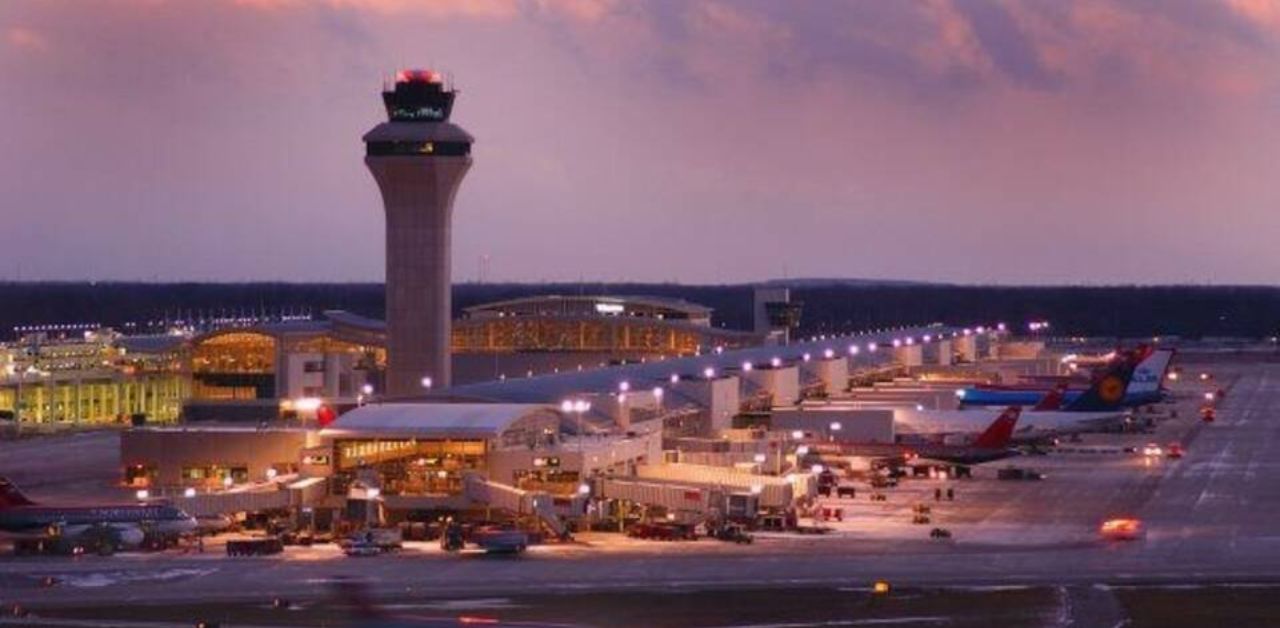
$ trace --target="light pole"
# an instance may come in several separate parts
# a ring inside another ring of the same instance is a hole
[[[577,418],[577,430],[578,448],[579,452],[583,452],[583,415],[590,410],[591,404],[584,399],[579,399],[575,400],[567,399],[562,402],[561,407],[562,412],[576,414]]]

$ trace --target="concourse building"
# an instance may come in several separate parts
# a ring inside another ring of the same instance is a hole
[[[663,360],[758,345],[762,338],[752,333],[714,328],[710,323],[711,309],[685,301],[652,297],[566,296],[553,295],[522,298],[467,307],[452,327],[452,369],[459,384],[577,371],[612,365]],[[192,412],[198,418],[219,413],[224,417],[268,411],[282,400],[317,398],[354,404],[358,398],[395,398],[386,385],[388,361],[386,324],[378,320],[342,311],[327,311],[317,320],[268,322],[223,328],[190,338],[188,348]],[[409,398],[440,390],[433,380],[430,390],[420,382]]]
[[[183,402],[190,397],[190,383],[186,375],[181,339],[162,336],[125,336],[111,329],[92,326],[55,326],[22,328],[16,342],[0,345],[0,419],[17,419],[23,424],[83,424],[124,423],[143,420],[170,422],[179,419]]]
[[[128,422],[136,415],[148,422],[173,422],[184,416],[192,420],[251,421],[277,418],[283,402],[314,398],[347,408],[364,400],[387,400],[388,338],[385,322],[334,309],[312,319],[272,320],[242,319],[206,331],[130,336],[107,329],[28,331],[15,343],[0,346],[0,417],[19,416],[24,423]],[[452,328],[451,360],[456,383],[464,384],[588,370],[613,365],[653,362],[759,345],[761,335],[711,326],[711,308],[681,300],[644,296],[547,295],[475,305],[464,309]],[[412,396],[441,391],[439,385],[427,389],[419,383]]]
[[[460,513],[495,505],[500,495],[545,494],[569,504],[578,499],[583,479],[601,475],[631,475],[638,466],[661,461],[661,430],[640,430],[604,435],[564,435],[574,422],[556,407],[536,404],[464,403],[374,403],[349,411],[327,426],[255,428],[225,425],[137,428],[121,434],[121,459],[124,482],[136,489],[147,489],[151,496],[170,500],[200,514],[308,508],[327,519],[340,518],[350,496],[374,488],[389,521],[425,520],[446,512]],[[283,489],[297,485],[306,485],[305,504]]]

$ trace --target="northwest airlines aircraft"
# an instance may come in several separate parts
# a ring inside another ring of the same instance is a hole
[[[1011,440],[1022,408],[1010,407],[989,423],[986,428],[972,442],[964,444],[954,444],[933,442],[865,443],[848,442],[818,443],[810,446],[812,451],[819,455],[851,456],[882,459],[887,458],[909,459],[918,458],[964,465],[980,464],[1017,455],[1017,451],[1010,448]]]
[[[114,537],[99,547],[109,552],[119,547],[136,547],[143,542],[146,529],[161,535],[181,535],[196,531],[197,520],[176,507],[159,505],[102,505],[80,506],[46,506],[37,504],[26,497],[6,478],[0,477],[0,533],[15,538],[38,539],[61,539],[74,543],[83,538],[105,531]]]

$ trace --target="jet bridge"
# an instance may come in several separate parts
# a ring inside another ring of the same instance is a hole
[[[561,515],[570,515],[581,512],[580,504],[584,497],[575,497],[566,505],[559,505],[553,496],[544,492],[523,490],[512,486],[487,480],[477,474],[470,474],[465,477],[464,486],[464,496],[472,502],[506,511],[518,515],[532,515],[560,538],[567,538],[568,530],[561,519]]]

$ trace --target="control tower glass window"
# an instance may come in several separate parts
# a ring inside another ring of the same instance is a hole
[[[399,73],[392,90],[383,92],[383,100],[390,120],[396,122],[442,122],[449,119],[456,93],[445,89],[441,75],[437,72],[426,70],[407,70]]]

